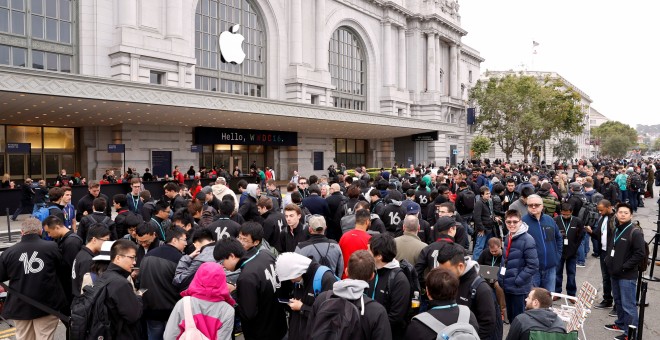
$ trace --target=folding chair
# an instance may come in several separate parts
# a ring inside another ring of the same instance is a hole
[[[582,331],[583,339],[587,339],[584,329],[584,323],[593,306],[593,304],[597,296],[597,289],[586,280],[581,286],[576,297],[558,293],[550,293],[554,297],[559,297],[564,299],[564,303],[559,306],[561,307],[553,307],[552,309],[567,325],[566,329],[570,332],[575,331]],[[569,304],[569,302],[575,304],[573,305]]]

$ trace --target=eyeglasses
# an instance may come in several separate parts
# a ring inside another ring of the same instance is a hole
[[[139,188],[142,186],[138,185],[134,185],[131,187],[135,188]]]
[[[128,255],[118,254],[118,256],[120,256],[124,257],[129,258],[134,261],[135,261],[137,256],[132,256]]]
[[[109,237],[105,237],[103,238],[97,238],[97,240],[99,240],[103,242],[106,241],[110,241],[110,238]]]
[[[504,222],[508,225],[514,225],[520,222],[520,220],[507,220]]]
[[[528,207],[535,208],[541,207],[542,205],[543,204],[534,203],[532,204],[528,204]]]
[[[299,182],[299,185],[305,185],[308,183],[306,182]]]

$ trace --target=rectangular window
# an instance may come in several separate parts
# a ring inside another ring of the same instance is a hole
[[[4,45],[0,45],[0,64],[5,65],[10,65],[11,61],[10,56],[10,51],[12,49],[8,46]]]
[[[0,8],[0,32],[9,32],[9,10],[5,8]]]
[[[12,47],[12,65],[14,66],[25,67],[26,65],[26,56],[27,50],[22,48]]]
[[[314,171],[320,171],[324,170],[324,166],[323,157],[324,153],[322,152],[313,152],[313,163]]]
[[[311,104],[316,105],[320,104],[319,103],[319,95],[311,95]]]
[[[46,53],[46,69],[50,71],[58,71],[58,54],[54,53]]]
[[[55,19],[50,18],[46,18],[46,39],[52,41],[57,41],[57,31],[58,21]]]
[[[11,14],[12,29],[12,33],[19,35],[25,35],[25,14],[24,12],[12,11]]]
[[[66,73],[71,73],[71,56],[65,55],[60,55],[60,71]]]
[[[32,53],[32,68],[37,69],[44,69],[44,52],[40,51],[37,51],[33,50]]]
[[[162,85],[164,81],[165,75],[165,73],[161,72],[154,71],[150,71],[150,83],[153,84],[158,84]]]
[[[34,15],[31,16],[32,33],[32,37],[35,38],[43,39],[44,35],[44,18],[40,16]]]

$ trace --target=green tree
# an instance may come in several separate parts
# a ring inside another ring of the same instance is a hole
[[[488,153],[491,145],[491,141],[490,138],[480,135],[475,137],[474,137],[471,144],[471,151],[473,152],[476,159],[480,159],[482,154]]]
[[[621,158],[625,157],[630,147],[630,142],[629,138],[623,135],[615,135],[608,138],[603,142],[601,144],[601,155],[610,157],[615,158]]]
[[[638,145],[637,140],[637,131],[628,125],[617,121],[608,121],[591,130],[591,135],[598,140],[600,140],[600,153],[605,156],[618,157],[624,157],[629,149]],[[625,150],[622,153],[621,150]]]
[[[656,151],[660,151],[660,138],[657,138],[654,140],[653,149]]]
[[[546,78],[542,79],[530,76],[520,75],[507,75],[503,77],[492,77],[485,81],[479,81],[470,93],[470,98],[479,108],[479,114],[477,118],[477,128],[483,133],[491,137],[501,147],[508,161],[515,150],[521,151],[526,162],[530,153],[535,146],[560,135],[576,135],[582,132],[584,115],[578,105],[580,98],[578,93],[557,79]]]
[[[578,149],[577,143],[571,138],[566,137],[559,140],[557,144],[553,148],[553,153],[556,159],[565,161],[573,158],[573,156],[577,153]]]

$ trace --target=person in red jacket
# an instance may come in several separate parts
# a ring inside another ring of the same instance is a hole
[[[355,211],[355,229],[349,231],[344,234],[339,241],[339,245],[342,251],[344,262],[344,268],[347,268],[350,256],[357,250],[368,250],[368,243],[371,237],[367,232],[371,224],[371,213],[366,209]],[[343,272],[342,279],[347,278],[347,274]]]

